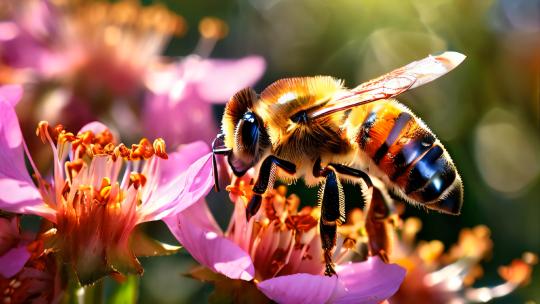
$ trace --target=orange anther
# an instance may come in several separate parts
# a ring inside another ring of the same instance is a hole
[[[227,36],[228,32],[228,25],[222,20],[218,18],[212,17],[205,17],[200,21],[199,26],[199,31],[202,37],[208,39],[221,39]]]
[[[139,148],[141,151],[141,155],[142,155],[144,159],[148,159],[152,157],[154,154],[154,149],[151,142],[146,138],[142,138],[139,143]]]
[[[127,158],[129,157],[131,152],[129,148],[128,148],[122,143],[117,147],[118,149],[119,155],[123,158]]]
[[[67,173],[70,180],[72,180],[74,176],[76,176],[81,170],[83,166],[83,161],[80,159],[76,159],[70,162],[69,161],[65,163],[65,167],[66,173]]]
[[[157,156],[163,159],[168,159],[168,156],[166,152],[166,145],[164,139],[160,138],[158,138],[154,140],[153,144],[153,148],[156,156]]]
[[[42,142],[45,143],[47,139],[49,136],[49,125],[47,121],[40,121],[36,130],[36,135],[39,136]]]
[[[135,172],[131,172],[130,175],[130,181],[129,185],[133,185],[135,189],[137,189],[142,186],[144,187],[146,183],[147,180],[145,176],[141,173]]]

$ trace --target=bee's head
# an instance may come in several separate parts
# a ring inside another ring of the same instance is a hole
[[[257,99],[256,93],[251,88],[246,88],[235,94],[227,103],[222,122],[222,129],[224,136],[224,144],[232,150],[228,158],[228,162],[235,175],[241,176],[258,162],[264,152],[270,145],[269,138],[262,119],[253,110],[253,106]]]

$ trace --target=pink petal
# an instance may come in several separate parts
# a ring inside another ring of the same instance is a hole
[[[165,93],[159,94],[149,93],[146,98],[143,118],[146,135],[153,138],[158,136],[164,138],[169,146],[174,147],[179,144],[182,144],[197,140],[203,140],[208,143],[215,137],[219,129],[214,121],[212,109],[212,105],[202,100],[196,90],[194,83],[179,80],[180,84],[173,86]],[[184,88],[179,91],[178,86]]]
[[[0,256],[0,275],[6,278],[9,278],[14,275],[18,273],[23,267],[31,256],[29,251],[27,250],[26,246],[20,246],[6,252],[3,256]]]
[[[167,160],[160,160],[160,184],[164,185],[169,182],[189,168],[195,162],[206,154],[210,152],[210,147],[202,140],[179,146],[176,152],[170,153]]]
[[[15,107],[17,103],[21,100],[23,92],[22,86],[18,85],[5,85],[0,87],[0,99],[3,99],[8,102],[11,106]]]
[[[290,275],[281,276],[266,280],[263,281],[258,284],[258,288],[269,298],[279,303],[325,303],[330,297],[336,286],[337,278],[336,276],[330,277],[302,273]]]
[[[43,203],[41,196],[31,179],[26,168],[23,151],[23,139],[18,120],[12,105],[15,101],[7,102],[6,99],[0,99],[0,208],[11,212],[20,213],[32,213],[45,216],[50,217],[52,211]],[[11,97],[15,96],[11,93]]]
[[[164,172],[169,176],[162,180],[154,193],[149,197],[145,198],[141,207],[142,221],[147,221],[158,220],[181,212],[198,201],[207,194],[212,187],[214,182],[212,174],[212,169],[211,154],[209,152],[191,164],[188,168],[178,172],[172,173]],[[161,166],[173,166],[179,161],[169,164],[164,159]],[[171,155],[173,159],[177,159],[177,156]],[[188,159],[190,154],[186,153]]]
[[[201,62],[204,78],[202,78],[198,84],[198,93],[204,99],[211,102],[222,103],[228,101],[230,97],[239,90],[252,85],[263,75],[266,65],[265,60],[261,57],[255,55],[236,60],[207,60]]]
[[[220,273],[232,279],[239,279],[248,281],[253,279],[254,275],[254,267],[249,255],[230,240],[226,239],[216,227],[204,202],[200,202],[175,216],[164,219],[170,230],[186,250],[201,264],[218,273]]]
[[[102,123],[97,121],[93,121],[93,122],[88,123],[81,128],[79,132],[80,133],[87,131],[90,131],[95,134],[98,134],[106,130],[110,130],[107,126]],[[116,135],[115,138],[117,138]]]
[[[5,21],[7,22],[0,22],[0,42],[3,42],[8,41],[13,39],[18,35],[19,31],[19,30],[17,26],[14,22]]]
[[[403,268],[395,264],[387,264],[383,262],[377,257],[370,257],[367,262],[357,263],[352,263],[338,266],[337,271],[339,282],[332,296],[332,302],[344,304],[347,303],[378,303],[383,301],[393,295],[397,291],[405,276],[406,272]]]

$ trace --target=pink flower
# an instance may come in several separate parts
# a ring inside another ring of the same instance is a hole
[[[81,283],[88,284],[106,275],[117,273],[142,273],[142,268],[135,256],[137,252],[131,246],[129,240],[136,225],[143,222],[158,220],[182,211],[204,196],[212,185],[210,156],[206,144],[196,143],[184,146],[167,157],[164,141],[158,138],[153,144],[144,139],[129,148],[122,144],[118,145],[112,133],[103,124],[96,122],[88,124],[76,135],[59,127],[51,130],[46,122],[41,122],[37,131],[42,140],[49,143],[53,153],[54,172],[51,180],[46,180],[37,170],[27,150],[26,154],[34,170],[37,186],[35,185],[26,168],[24,157],[25,145],[14,109],[21,91],[16,87],[1,87],[0,92],[0,209],[16,213],[40,215],[54,224],[48,234],[47,244],[59,252],[65,261],[73,266]]]
[[[215,136],[217,129],[212,111],[212,103],[225,103],[236,91],[253,84],[262,76],[265,68],[265,62],[261,57],[251,56],[236,60],[205,59],[195,55],[191,55],[179,62],[159,67],[149,74],[147,81],[149,91],[146,97],[143,115],[147,136],[154,136],[159,133],[169,144],[175,145],[196,140],[203,140],[209,142]]]
[[[0,58],[7,64],[15,68],[30,68],[39,75],[44,76],[50,76],[64,72],[73,62],[76,53],[71,51],[76,48],[66,48],[64,38],[68,32],[61,27],[61,23],[62,17],[59,12],[49,1],[33,0],[22,1],[16,5],[12,4],[6,6],[9,19],[0,23]]]
[[[299,201],[294,195],[286,199],[283,189],[273,190],[265,198],[260,212],[247,223],[245,215],[245,196],[234,194],[243,190],[233,189],[232,194],[235,199],[235,208],[227,231],[223,233],[217,225],[204,202],[195,204],[181,213],[164,220],[175,236],[199,263],[213,271],[232,279],[253,282],[265,296],[279,303],[377,303],[386,299],[396,292],[405,275],[405,270],[397,265],[384,263],[378,258],[369,258],[366,262],[357,263],[345,262],[348,249],[337,250],[337,276],[328,277],[323,275],[324,265],[318,229],[318,209],[305,208],[297,212]]]
[[[8,19],[0,24],[0,58],[9,65],[18,68],[28,68],[38,77],[58,77],[69,83],[74,82],[92,89],[104,87],[116,94],[127,95],[138,91],[149,63],[157,59],[172,35],[182,33],[185,27],[183,18],[169,11],[161,5],[144,6],[132,1],[119,1],[115,3],[96,2],[60,3],[48,0],[23,0],[4,5]]]
[[[3,303],[48,303],[57,302],[64,288],[57,270],[56,261],[52,255],[43,251],[43,241],[39,239],[35,239],[35,235],[21,234],[19,226],[19,217],[4,218],[0,216],[0,292]]]
[[[30,257],[30,253],[27,247],[28,243],[22,236],[19,229],[19,219],[15,217],[11,219],[3,218],[0,217],[0,276],[7,278],[9,278],[19,272]]]
[[[186,29],[184,19],[159,4],[143,5],[137,1],[78,1],[23,0],[19,1],[2,1],[2,13],[0,27],[0,81],[25,84],[30,88],[20,107],[26,110],[18,112],[24,134],[29,136],[36,121],[47,120],[54,125],[61,123],[71,130],[77,130],[86,124],[99,118],[107,120],[111,125],[130,132],[129,137],[140,131],[135,123],[138,119],[135,109],[140,109],[141,99],[145,91],[144,79],[153,63],[161,60],[161,54],[173,35],[180,35]],[[27,143],[33,151],[36,145],[28,136]]]

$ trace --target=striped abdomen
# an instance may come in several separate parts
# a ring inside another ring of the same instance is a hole
[[[462,196],[463,188],[461,180],[450,157],[442,145],[428,128],[409,109],[393,100],[385,100],[354,109],[349,116],[349,127],[357,127],[355,137],[360,149],[366,153],[378,167],[384,176],[378,176],[392,188],[397,190],[406,200],[424,205],[428,208],[451,214],[459,214],[462,203]]]

